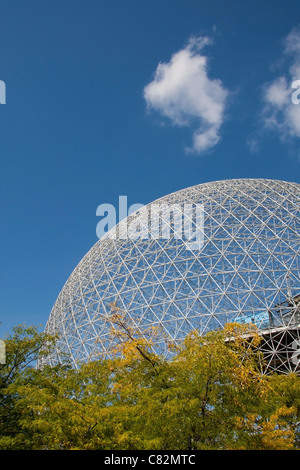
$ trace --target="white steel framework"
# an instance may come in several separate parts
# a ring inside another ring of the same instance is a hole
[[[72,273],[56,300],[46,326],[46,332],[60,334],[57,350],[47,360],[50,365],[62,360],[61,354],[67,353],[75,367],[82,362],[95,359],[100,356],[109,357],[114,349],[114,340],[110,333],[111,325],[111,307],[113,303],[123,310],[132,327],[141,334],[151,326],[161,327],[162,334],[155,344],[168,354],[166,340],[179,343],[189,331],[196,329],[202,334],[223,327],[226,322],[255,323],[264,337],[262,348],[270,369],[288,372],[299,368],[298,351],[300,347],[299,325],[300,321],[300,219],[299,215],[300,199],[300,185],[296,183],[262,179],[235,179],[202,184],[175,192],[151,203],[178,204],[204,204],[204,242],[201,250],[187,251],[184,241],[172,236],[168,239],[112,239],[105,237],[99,240],[83,258]],[[134,214],[119,223],[120,229],[138,215]]]

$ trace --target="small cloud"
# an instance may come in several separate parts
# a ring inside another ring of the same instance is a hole
[[[266,127],[277,131],[282,139],[300,137],[300,105],[293,104],[292,97],[293,91],[292,84],[295,80],[300,79],[300,29],[294,28],[284,40],[284,48],[283,57],[289,64],[287,72],[279,76],[272,81],[264,86],[263,97],[264,104],[263,115],[264,122]]]
[[[208,75],[208,59],[203,53],[203,49],[212,43],[211,39],[207,37],[195,36],[190,39],[186,47],[173,54],[169,62],[158,64],[153,80],[144,89],[144,98],[149,109],[157,111],[160,115],[169,119],[173,125],[191,127],[193,131],[193,143],[191,147],[187,148],[187,152],[202,153],[214,147],[220,140],[220,130],[224,120],[225,105],[229,93],[219,79],[211,79]]]
[[[289,86],[285,77],[280,77],[276,79],[266,87],[265,92],[265,101],[273,106],[277,109],[280,110],[284,109],[289,100],[291,94],[291,90]]]
[[[249,137],[247,141],[247,145],[249,148],[250,153],[255,154],[257,154],[259,151],[259,143],[258,139],[257,139],[253,137]]]
[[[300,54],[300,29],[298,26],[297,28],[293,28],[284,41],[285,48],[284,52],[286,53],[284,54],[296,54],[299,58]]]

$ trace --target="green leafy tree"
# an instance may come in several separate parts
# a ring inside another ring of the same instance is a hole
[[[116,349],[113,360],[101,359],[83,364],[76,369],[64,365],[48,366],[38,369],[32,366],[40,352],[47,354],[47,348],[53,346],[55,340],[37,332],[34,328],[26,329],[17,326],[12,337],[7,341],[8,363],[1,367],[1,402],[0,449],[104,449],[115,450],[130,449],[185,450],[208,449],[290,449],[299,448],[300,378],[294,374],[288,376],[262,375],[263,361],[258,349],[260,338],[255,327],[229,324],[223,330],[211,332],[204,336],[194,332],[187,336],[180,348],[169,344],[173,356],[168,360],[153,350],[153,343],[161,333],[156,329],[150,328],[143,337],[139,336],[122,311],[113,306],[111,320],[114,326],[111,332]]]
[[[21,448],[26,448],[26,440],[24,432],[21,425],[21,421],[23,414],[21,409],[17,406],[21,397],[21,387],[25,384],[30,382],[35,374],[35,365],[38,358],[39,354],[46,354],[55,345],[55,338],[43,333],[39,333],[35,326],[26,327],[21,325],[13,328],[12,334],[8,336],[5,342],[6,355],[5,364],[0,364],[0,449],[5,448],[17,448],[21,445]]]

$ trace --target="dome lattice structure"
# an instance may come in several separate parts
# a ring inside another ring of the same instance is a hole
[[[113,239],[106,237],[99,240],[88,252],[73,271],[56,300],[47,323],[45,331],[52,334],[59,333],[60,337],[57,350],[46,361],[53,364],[61,360],[60,352],[69,354],[74,366],[100,356],[108,357],[113,353],[114,346],[111,334],[111,305],[115,304],[126,313],[126,317],[136,331],[142,334],[151,326],[159,326],[163,334],[158,344],[168,354],[165,338],[178,343],[192,330],[197,329],[201,335],[209,331],[221,328],[228,322],[255,323],[264,338],[264,353],[271,369],[289,371],[299,369],[300,277],[300,185],[296,183],[262,179],[234,179],[201,184],[168,195],[146,206],[150,209],[153,204],[202,204],[204,211],[204,235],[203,246],[198,250],[188,250],[184,241],[171,235],[169,239]],[[137,216],[133,214],[119,223],[120,230]]]

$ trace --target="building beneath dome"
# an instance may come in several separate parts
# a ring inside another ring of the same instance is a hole
[[[167,210],[161,218],[160,232],[147,237],[142,230],[139,237],[112,237],[109,232],[93,246],[75,268],[60,293],[52,309],[45,331],[52,334],[59,334],[58,349],[44,360],[53,365],[61,361],[64,353],[68,353],[75,368],[83,362],[103,357],[111,357],[114,350],[114,340],[111,335],[111,304],[115,305],[124,311],[135,332],[143,335],[150,326],[159,327],[162,333],[154,345],[168,355],[167,341],[180,343],[189,332],[196,329],[203,335],[209,331],[221,328],[228,322],[254,323],[263,337],[262,348],[269,369],[285,373],[299,370],[300,348],[300,185],[296,183],[263,179],[233,179],[201,184],[167,195],[145,206],[146,214],[154,207],[202,207],[201,227],[194,227],[202,236],[202,242],[190,250],[189,243],[174,230],[174,220]],[[119,235],[139,220],[142,212],[136,212],[120,222],[113,231]],[[168,228],[168,237],[162,236],[164,226]]]

